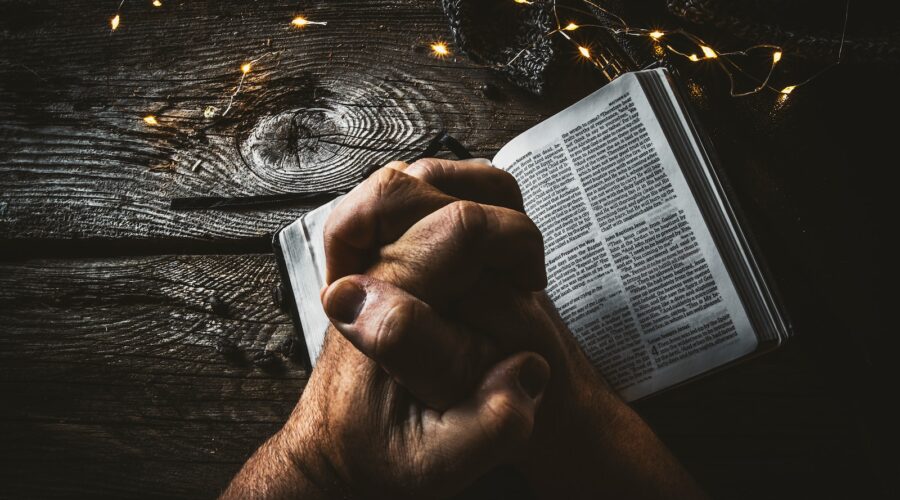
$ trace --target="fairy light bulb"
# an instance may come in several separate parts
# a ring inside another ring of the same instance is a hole
[[[450,53],[449,49],[446,43],[442,42],[438,42],[431,44],[432,53],[437,57],[447,57]]]
[[[664,33],[660,31],[656,30],[652,31],[648,34],[650,38],[654,40],[658,40],[664,36]]]
[[[529,0],[513,0],[518,4],[532,4],[533,2]]]
[[[119,14],[116,14],[110,21],[111,30],[113,31],[117,30],[120,24],[121,18]]]
[[[791,85],[786,87],[785,87],[779,92],[785,96],[791,93],[796,87],[796,85]]]
[[[162,4],[161,0],[153,0],[152,5],[157,8],[162,6]]]
[[[155,126],[159,125],[159,123],[157,119],[154,115],[148,115],[143,118],[143,120],[147,125],[151,126]]]
[[[581,55],[586,58],[590,58],[591,56],[589,49],[583,46],[578,45],[578,49]]]
[[[688,58],[690,61],[694,62],[698,62],[699,60],[698,56],[695,54],[690,54]]]
[[[241,65],[240,68],[243,74],[246,74],[250,72],[252,68],[252,64],[248,62]]]
[[[327,25],[327,22],[321,21],[312,21],[303,16],[297,16],[292,19],[291,24],[296,27],[301,28],[311,25],[319,25],[323,26]]]
[[[574,22],[570,22],[568,25],[563,28],[563,30],[568,31],[574,31],[581,27]]]
[[[773,60],[773,64],[777,64],[782,58],[783,54],[782,51],[778,50],[780,51],[775,51],[772,56]]]
[[[718,57],[717,53],[711,48],[707,46],[701,44],[700,48],[703,53],[705,58],[710,59],[714,59]]]

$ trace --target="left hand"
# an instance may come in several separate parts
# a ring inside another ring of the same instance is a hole
[[[528,445],[537,411],[550,376],[548,363],[538,353],[518,352],[499,359],[495,356],[478,356],[493,363],[474,372],[474,389],[436,409],[425,406],[370,358],[358,351],[345,337],[332,329],[307,387],[284,428],[259,449],[235,479],[224,497],[325,497],[344,496],[443,497],[457,492],[491,469],[518,456]],[[323,299],[333,320],[353,323],[357,314],[389,319],[391,307],[400,299],[421,309],[430,307],[389,282],[392,270],[383,268],[326,290]],[[443,217],[443,237],[436,235],[431,244],[415,250],[416,257],[435,262],[472,254],[477,238],[456,238],[467,230],[463,221],[473,206],[450,203],[431,217]],[[465,283],[478,278],[478,272],[468,272],[440,284],[449,289],[462,289]],[[543,287],[543,262],[542,251],[530,274],[541,276],[536,286]],[[395,264],[410,260],[413,255],[395,253]],[[496,217],[498,209],[487,208]]]

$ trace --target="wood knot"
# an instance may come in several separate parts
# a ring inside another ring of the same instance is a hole
[[[260,119],[244,141],[241,148],[245,160],[254,168],[260,167],[284,174],[289,174],[303,171],[304,167],[325,161],[334,156],[340,147],[339,143],[332,140],[338,135],[337,126],[331,118],[329,109],[312,108],[286,111]]]
[[[238,130],[238,145],[245,168],[238,171],[236,180],[242,185],[266,186],[272,192],[305,192],[341,189],[358,184],[363,166],[371,164],[382,164],[392,159],[403,158],[413,144],[421,142],[420,135],[432,125],[424,117],[435,113],[435,104],[424,98],[417,88],[398,89],[394,82],[383,82],[376,86],[365,84],[362,76],[359,82],[333,84],[325,95],[304,99],[302,95],[290,98],[272,99],[260,112],[243,130]]]

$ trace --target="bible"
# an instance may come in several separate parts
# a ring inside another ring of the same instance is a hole
[[[548,280],[546,292],[589,359],[626,401],[634,401],[701,376],[735,362],[776,347],[791,334],[790,324],[714,167],[711,150],[668,72],[664,68],[627,73],[590,95],[511,140],[493,157],[493,165],[514,175],[522,190],[526,212],[543,233]],[[293,316],[303,336],[310,366],[315,366],[329,323],[318,297],[324,282],[323,223],[340,198],[310,212],[275,234],[274,241]]]

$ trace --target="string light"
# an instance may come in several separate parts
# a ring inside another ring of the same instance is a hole
[[[221,115],[224,116],[231,110],[235,99],[238,94],[242,88],[245,79],[247,74],[251,71],[252,67],[252,61],[243,63],[240,67],[241,75],[237,86],[235,90],[231,95],[228,103],[225,109]]]
[[[272,52],[263,55],[255,59],[242,63],[239,68],[241,75],[237,85],[234,91],[229,97],[228,103],[221,115],[224,116],[232,109],[235,99],[242,89],[245,80],[247,76],[253,69],[253,65],[268,56],[277,54],[277,52]],[[323,26],[327,25],[327,21],[311,21],[302,16],[297,16],[292,19],[291,24],[300,28],[310,25],[319,25]],[[121,12],[126,0],[121,0],[115,15],[109,20],[111,31],[115,31],[120,27],[121,21]],[[218,108],[214,106],[207,106],[203,112],[204,119],[213,119],[218,112]],[[432,49],[438,54],[443,55],[449,55],[449,50],[443,42],[432,45]],[[149,126],[158,126],[159,122],[155,115],[150,114],[143,117],[143,122]],[[152,0],[151,5],[158,8],[163,6],[162,0]]]
[[[238,84],[234,91],[229,98],[228,104],[222,114],[223,118],[232,108],[236,97],[240,92],[242,90],[243,84],[247,76],[251,71],[254,64],[255,64],[267,56],[277,54],[274,52],[272,53],[268,53],[250,61],[245,62],[240,65],[241,76],[238,82]],[[204,113],[204,117],[210,117],[208,112],[212,109],[212,113],[214,113],[214,107],[207,107]]]
[[[807,84],[822,73],[840,62],[843,49],[849,11],[849,0],[845,12],[844,23],[837,61],[802,82],[786,86],[779,90],[769,84],[775,67],[783,58],[783,50],[779,46],[764,44],[756,45],[740,51],[728,52],[718,52],[704,42],[698,37],[684,30],[677,30],[667,33],[657,29],[634,28],[628,25],[624,19],[601,7],[591,0],[582,0],[587,4],[617,20],[620,26],[614,27],[603,25],[580,25],[571,21],[563,27],[559,20],[556,0],[551,0],[552,11],[556,21],[556,28],[546,35],[559,34],[573,44],[581,56],[588,59],[609,78],[616,76],[617,72],[608,73],[607,68],[611,63],[601,55],[605,65],[593,57],[589,48],[579,44],[566,33],[586,27],[604,29],[614,34],[647,37],[655,42],[675,34],[682,36],[697,47],[703,54],[703,59],[716,60],[716,64],[727,74],[731,83],[731,95],[738,96],[753,94],[765,89],[770,89],[778,93],[782,101],[798,87]],[[754,77],[727,56],[748,55],[749,52],[760,49],[771,50],[771,63],[768,74],[757,87],[749,91],[741,93],[736,92],[733,70],[753,79]],[[256,62],[266,55],[240,65],[241,76],[235,90],[231,95],[222,116],[226,115],[232,107],[236,97],[242,89],[244,81]],[[654,52],[661,58],[668,52],[684,57],[693,62],[698,62],[702,59],[695,53],[688,54],[680,52],[670,45],[654,44]],[[327,25],[326,21],[311,21],[303,16],[296,16],[290,21],[293,26],[303,28],[309,25]],[[450,55],[449,46],[443,42],[436,42],[430,45],[434,56],[441,58]],[[121,25],[121,12],[126,0],[122,0],[115,14],[109,21],[111,32],[116,31]],[[149,126],[160,125],[155,115],[147,115],[142,120]],[[214,116],[218,109],[209,105],[204,111],[204,116],[210,118]],[[509,65],[525,52],[528,48],[523,48],[506,64]],[[517,4],[532,5],[532,0],[512,0]],[[157,8],[164,6],[162,0],[154,0],[150,3]]]
[[[302,16],[296,16],[290,23],[295,26],[301,28],[310,25],[320,25],[324,26],[327,25],[327,22],[311,21]]]
[[[766,89],[777,92],[782,100],[796,88],[810,82],[824,72],[840,62],[844,44],[849,12],[849,0],[846,4],[841,40],[836,61],[800,83],[787,86],[779,90],[769,84],[776,66],[783,58],[783,51],[780,46],[769,44],[754,45],[743,50],[730,52],[718,52],[694,34],[681,29],[666,33],[658,29],[651,29],[632,27],[622,18],[590,0],[583,0],[583,2],[618,22],[619,26],[613,26],[596,24],[582,25],[571,22],[564,26],[560,22],[556,0],[549,1],[556,24],[556,28],[547,33],[546,36],[561,35],[577,49],[581,56],[587,58],[610,79],[618,75],[622,69],[616,67],[614,62],[602,57],[604,64],[592,57],[589,49],[573,40],[566,32],[586,27],[603,29],[613,34],[620,35],[647,37],[655,42],[671,35],[679,35],[699,49],[704,54],[702,58],[695,53],[687,53],[679,51],[671,45],[654,44],[654,54],[661,59],[668,52],[683,57],[692,62],[698,62],[702,60],[715,60],[716,65],[729,77],[731,96],[738,97],[754,94]],[[729,57],[739,55],[747,56],[751,51],[771,50],[771,63],[765,78],[759,79]],[[735,73],[739,73],[748,79],[757,82],[757,86],[748,91],[738,92],[736,86]],[[509,66],[529,49],[527,47],[522,49],[505,64]],[[533,4],[528,0],[512,0],[518,4]]]
[[[120,25],[121,19],[121,10],[124,5],[126,0],[121,0],[119,5],[114,16],[110,20],[110,25],[111,29],[110,34],[118,29]]]
[[[433,53],[436,57],[441,58],[448,56],[450,53],[449,49],[446,43],[442,42],[437,42],[430,45]]]

